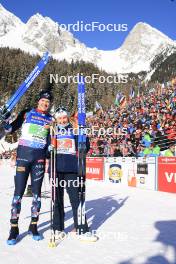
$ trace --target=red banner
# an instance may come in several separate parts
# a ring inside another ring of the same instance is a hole
[[[159,157],[158,160],[158,190],[161,191],[176,193],[176,157]]]
[[[100,180],[104,180],[104,158],[97,158],[87,157],[86,160],[86,177],[87,179]]]

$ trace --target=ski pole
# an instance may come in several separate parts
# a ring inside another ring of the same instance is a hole
[[[53,124],[50,128],[50,132],[51,142],[53,149],[51,150],[50,163],[50,186],[51,194],[50,211],[50,218],[51,222],[50,229],[50,240],[48,245],[51,249],[52,248],[56,247],[55,239],[55,235],[53,231],[53,209],[55,205],[56,195],[56,157],[55,140],[55,130],[53,126]]]

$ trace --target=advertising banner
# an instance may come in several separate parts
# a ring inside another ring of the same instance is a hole
[[[157,190],[156,177],[157,179],[156,172],[156,159],[155,157],[151,157],[145,158],[141,157],[137,159],[136,160],[136,172],[137,182],[136,187],[144,189],[155,190]]]
[[[115,158],[105,158],[105,177],[106,181],[110,181],[116,183],[123,184],[127,186],[134,187],[136,187],[144,189],[156,190],[157,189],[156,182],[156,161],[155,157],[146,158],[140,157],[141,158],[129,157],[119,157]]]
[[[104,162],[105,162],[105,180],[108,181],[115,183],[127,185],[127,176],[123,171],[123,165],[121,156],[116,158],[105,158]]]
[[[87,179],[100,180],[104,180],[104,158],[88,157],[86,159],[86,177]]]
[[[176,157],[159,157],[158,160],[158,190],[161,191],[167,192],[176,193]]]

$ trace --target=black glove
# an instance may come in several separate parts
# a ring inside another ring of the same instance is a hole
[[[3,125],[2,125],[4,129],[5,133],[10,133],[12,130],[12,126],[8,123],[10,122],[3,122]]]

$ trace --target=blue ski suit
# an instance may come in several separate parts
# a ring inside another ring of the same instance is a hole
[[[11,223],[18,221],[19,216],[21,208],[21,200],[23,196],[27,182],[29,174],[31,174],[31,181],[33,197],[32,205],[31,210],[31,218],[35,217],[38,221],[38,217],[41,206],[41,190],[45,169],[45,165],[46,155],[48,147],[49,133],[49,126],[52,120],[51,114],[41,112],[37,109],[33,109],[31,110],[25,110],[21,112],[18,116],[16,120],[11,123],[12,130],[11,133],[22,127],[22,129],[17,150],[16,170],[15,181],[15,187],[14,196],[12,201],[11,218]]]

